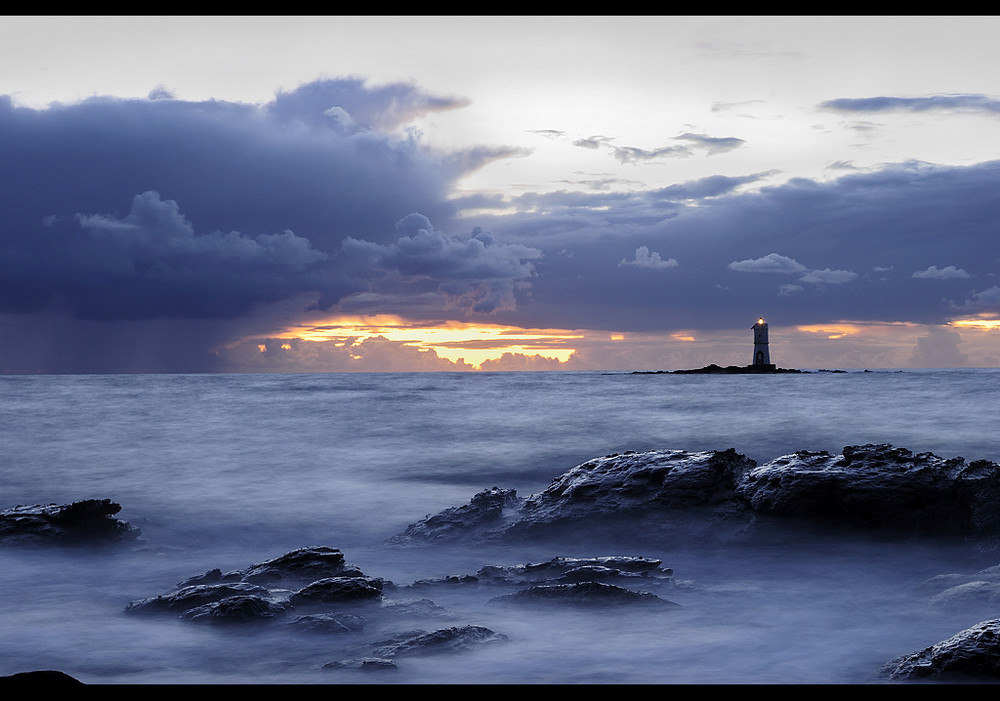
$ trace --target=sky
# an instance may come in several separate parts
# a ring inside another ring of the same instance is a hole
[[[5,16],[0,26],[0,373],[657,370],[750,363],[756,318],[769,321],[772,363],[794,368],[1000,367],[1000,87],[996,75],[1000,16],[476,16]]]

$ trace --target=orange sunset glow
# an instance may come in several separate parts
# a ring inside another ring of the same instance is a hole
[[[486,360],[499,358],[503,353],[516,353],[541,356],[566,361],[576,350],[572,342],[585,338],[580,332],[561,329],[528,329],[492,324],[445,321],[423,324],[392,315],[347,315],[331,317],[312,323],[290,327],[273,337],[342,343],[362,341],[367,338],[382,337],[388,340],[413,346],[423,350],[434,350],[440,357],[455,361],[462,359],[476,367]]]

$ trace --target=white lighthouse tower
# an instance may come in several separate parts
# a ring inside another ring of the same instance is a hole
[[[771,369],[774,367],[771,363],[769,355],[768,330],[768,326],[762,316],[752,327],[754,334],[754,338],[753,359],[751,365],[763,369]]]

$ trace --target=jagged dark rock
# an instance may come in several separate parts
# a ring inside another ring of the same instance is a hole
[[[299,549],[249,567],[224,573],[218,567],[183,581],[164,594],[131,602],[124,608],[127,614],[173,613],[187,620],[223,623],[241,623],[270,620],[282,616],[298,606],[381,598],[383,584],[382,580],[364,576],[360,569],[346,563],[343,553],[335,548],[320,546]],[[286,586],[290,583],[307,584],[292,594],[286,589],[273,589],[274,585]],[[311,622],[321,625],[317,618],[311,618]]]
[[[500,584],[521,585],[571,579],[575,581],[589,581],[636,577],[668,578],[673,574],[671,569],[661,567],[663,561],[656,559],[631,556],[606,556],[589,558],[574,558],[556,557],[546,562],[521,564],[506,567],[493,565],[484,566],[476,574],[476,579]]]
[[[449,541],[464,538],[472,531],[480,531],[498,529],[506,522],[505,517],[516,513],[523,500],[518,498],[514,489],[502,489],[494,487],[475,494],[467,505],[449,508],[411,525],[403,532],[391,538],[390,543],[406,543],[415,541],[432,542]]]
[[[335,661],[325,664],[322,669],[331,670],[348,670],[375,671],[396,670],[397,666],[394,660],[385,658],[369,657]]]
[[[180,615],[184,619],[197,622],[207,622],[215,624],[236,624],[255,623],[281,615],[287,612],[289,608],[288,604],[273,602],[261,596],[251,595],[235,595],[186,610]]]
[[[391,541],[396,543],[425,541],[456,540],[485,541],[542,534],[575,533],[580,524],[586,524],[586,532],[592,535],[603,529],[612,533],[621,521],[632,522],[635,531],[669,530],[668,520],[673,516],[673,525],[679,526],[685,509],[700,509],[707,512],[707,520],[719,519],[745,509],[734,497],[734,484],[742,472],[755,466],[755,462],[731,449],[722,451],[689,452],[680,450],[661,450],[610,455],[588,461],[557,478],[543,491],[523,500],[514,498],[514,490],[491,490],[479,493],[469,505],[446,510],[410,526]],[[480,512],[477,505],[487,493],[492,496],[491,518],[469,517]],[[502,518],[496,504],[502,500]]]
[[[722,451],[689,452],[680,450],[663,450],[617,454],[594,459],[575,467],[554,480],[545,490],[528,498],[522,508],[518,525],[529,523],[537,525],[606,517],[635,516],[691,507],[718,506],[731,504],[734,485],[743,472],[755,466],[755,462],[730,449]]]
[[[928,452],[916,454],[884,443],[845,447],[841,455],[801,450],[761,465],[733,450],[694,452],[678,450],[631,451],[590,460],[559,476],[544,490],[523,500],[496,488],[478,494],[469,505],[450,509],[411,525],[393,541],[398,543],[442,540],[475,542],[550,535],[585,536],[590,539],[604,531],[611,533],[629,532],[651,539],[683,533],[688,537],[745,538],[776,524],[790,535],[798,534],[787,527],[789,517],[818,527],[831,525],[865,531],[900,531],[915,535],[986,537],[1000,532],[1000,465],[983,459],[967,463],[960,457],[945,459]]]
[[[737,494],[755,513],[807,519],[815,522],[848,525],[863,529],[893,529],[928,535],[981,535],[996,531],[1000,525],[1000,511],[995,507],[1000,499],[1000,466],[984,459],[967,464],[962,457],[947,459],[928,453],[914,453],[884,443],[845,447],[841,455],[820,452],[801,451],[783,456],[745,472],[736,487]]]
[[[1000,678],[1000,620],[995,619],[981,622],[943,641],[912,654],[901,657],[887,663],[877,671],[877,676],[896,681],[995,681]]]
[[[468,650],[480,645],[507,641],[507,636],[481,626],[468,625],[461,627],[453,627],[429,632],[418,630],[406,632],[375,644],[372,654],[378,658],[391,658],[406,656],[435,654]]]
[[[0,543],[7,544],[26,543],[50,543],[64,545],[116,543],[130,543],[139,540],[142,532],[130,524],[112,517],[123,508],[109,499],[90,499],[63,505],[52,504],[44,505],[19,505],[0,512]]]
[[[651,605],[669,607],[678,607],[679,605],[649,592],[638,592],[604,582],[586,581],[566,584],[537,585],[525,590],[493,598],[490,603],[537,604],[545,605],[558,604],[592,606],[627,605]]]
[[[337,612],[331,613],[321,613],[296,616],[286,623],[286,627],[298,631],[310,633],[352,633],[364,631],[366,622],[365,618],[359,615]]]
[[[142,599],[131,602],[125,608],[126,614],[182,613],[191,609],[231,597],[242,596],[266,597],[270,591],[264,587],[244,582],[232,582],[230,583],[198,584],[180,587],[162,595]]]
[[[333,603],[372,601],[381,599],[383,587],[381,579],[369,577],[330,577],[315,581],[291,595],[290,602],[294,607]]]
[[[315,546],[295,550],[275,558],[245,568],[224,573],[216,568],[182,582],[177,586],[239,581],[263,584],[272,584],[280,582],[311,582],[323,578],[340,576],[349,577],[358,577],[364,574],[355,566],[346,563],[344,554],[338,549],[326,546]]]

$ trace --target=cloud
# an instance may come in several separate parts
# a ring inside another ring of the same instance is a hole
[[[315,292],[328,305],[361,287],[329,267],[329,255],[314,248],[309,240],[288,231],[250,236],[233,231],[198,233],[175,201],[162,199],[158,193],[149,190],[134,197],[127,215],[81,213],[64,219],[50,218],[39,246],[45,248],[45,255],[11,260],[1,279],[7,292],[6,309],[12,311],[59,309],[83,319],[233,318],[250,312],[255,306]]]
[[[684,146],[667,146],[649,149],[627,146],[613,146],[612,149],[614,158],[623,164],[633,163],[656,160],[666,157],[674,158],[677,157],[688,157],[692,155],[692,151],[688,148]]]
[[[989,114],[1000,114],[1000,99],[980,94],[948,94],[917,97],[893,97],[885,96],[862,98],[838,98],[823,102],[820,106],[827,109],[844,112],[874,112],[897,111],[923,112],[928,111],[954,111],[983,112]]]
[[[808,270],[805,266],[791,258],[776,253],[772,253],[760,258],[729,262],[729,269],[740,272],[763,273],[796,273]]]
[[[733,150],[742,146],[746,141],[735,137],[713,137],[703,134],[686,133],[674,138],[677,140],[688,141],[694,146],[702,148],[710,155],[727,152]]]
[[[854,280],[859,276],[855,273],[847,270],[832,270],[827,268],[822,270],[816,270],[810,271],[798,279],[802,282],[806,282],[816,284],[842,284]]]
[[[267,113],[279,123],[324,127],[334,124],[341,129],[389,132],[428,114],[456,109],[469,105],[467,99],[457,97],[430,95],[412,84],[401,83],[373,86],[359,78],[340,78],[314,81],[304,84],[293,90],[278,92],[273,101],[266,106]]]
[[[662,259],[659,253],[649,251],[648,247],[644,246],[640,246],[635,251],[634,260],[622,259],[618,266],[631,265],[642,268],[659,269],[666,269],[675,267],[679,264],[675,259],[671,258],[666,260]]]
[[[1000,312],[1000,286],[994,286],[992,287],[972,294],[970,299],[961,305],[957,305],[955,308],[962,311],[982,312],[980,311]]]
[[[958,348],[962,341],[960,335],[956,331],[943,327],[929,327],[928,332],[923,336],[917,339],[916,345],[909,360],[909,364],[914,367],[960,367],[968,364],[968,356]]]
[[[0,352],[0,367],[108,371],[112,357],[121,367],[218,369],[235,357],[218,349],[245,338],[276,338],[314,307],[440,320],[484,314],[508,326],[638,332],[742,328],[762,310],[790,325],[846,319],[945,324],[960,310],[1000,311],[997,287],[942,300],[941,286],[899,270],[940,277],[960,271],[977,280],[995,273],[1000,195],[1000,160],[957,167],[910,161],[850,172],[830,179],[795,178],[767,185],[768,172],[716,174],[659,187],[584,188],[515,194],[459,192],[461,177],[489,163],[523,155],[524,149],[488,144],[449,151],[430,146],[407,120],[465,104],[461,98],[436,96],[409,85],[380,86],[348,78],[303,85],[261,105],[216,101],[192,102],[158,93],[155,100],[102,97],[40,109],[16,107],[10,97],[0,97],[0,313],[6,341]],[[699,155],[713,137],[695,136],[666,145]],[[857,275],[890,260],[896,275]],[[669,274],[633,274],[642,266],[670,267]],[[589,137],[599,149],[614,149],[606,137]],[[128,349],[141,348],[147,361],[129,360]],[[638,149],[631,156],[639,160],[658,151]],[[316,354],[316,346],[302,345],[300,357]],[[950,262],[945,268],[925,267],[931,260]]]
[[[954,279],[958,278],[962,279],[971,277],[966,271],[955,267],[953,264],[940,269],[933,265],[922,271],[917,271],[912,274],[912,278],[925,279]]]
[[[453,236],[434,230],[428,218],[418,213],[413,213],[397,222],[396,229],[401,235],[395,243],[385,245],[348,237],[342,242],[341,253],[348,261],[362,261],[371,272],[361,274],[372,280],[386,275],[395,279],[414,282],[431,281],[448,300],[451,306],[482,313],[491,313],[499,309],[513,309],[516,305],[514,289],[536,275],[533,261],[542,257],[540,250],[519,244],[502,244],[489,233],[477,227],[467,235]]]

